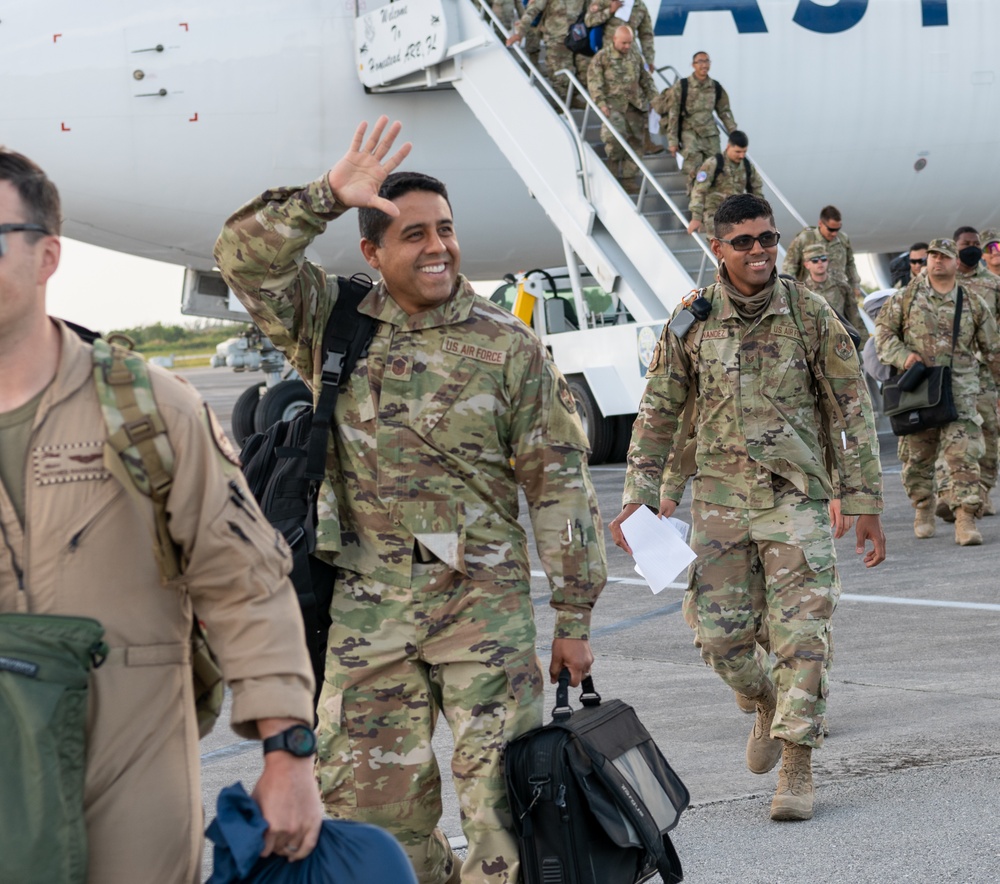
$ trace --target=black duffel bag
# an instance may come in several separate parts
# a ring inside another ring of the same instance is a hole
[[[504,751],[504,776],[520,853],[522,877],[526,884],[633,884],[660,874],[665,884],[675,884],[683,879],[681,864],[668,835],[689,803],[689,792],[668,763],[630,706],[617,699],[602,703],[589,676],[583,680],[581,699],[584,708],[575,712],[568,705],[569,670],[561,670],[552,722],[513,740]]]
[[[959,419],[952,388],[952,373],[949,365],[927,367],[923,362],[918,362],[902,373],[894,375],[884,382],[882,392],[884,413],[889,416],[892,430],[896,436],[903,436],[946,425]],[[959,286],[953,327],[951,356],[953,361],[955,343],[958,335],[963,303],[963,290]]]

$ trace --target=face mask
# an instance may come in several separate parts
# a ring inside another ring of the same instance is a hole
[[[982,257],[983,253],[981,248],[977,246],[970,246],[959,250],[958,255],[959,259],[964,266],[971,267],[976,266]]]

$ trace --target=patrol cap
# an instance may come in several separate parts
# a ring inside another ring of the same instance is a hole
[[[930,243],[928,247],[928,252],[937,252],[951,258],[957,258],[957,249],[954,240],[946,238],[935,238]]]
[[[808,260],[819,257],[828,255],[828,250],[823,244],[813,244],[803,249],[803,259]]]
[[[1000,242],[1000,231],[993,229],[984,230],[980,235],[980,240],[981,244],[984,248],[992,243],[996,243]]]

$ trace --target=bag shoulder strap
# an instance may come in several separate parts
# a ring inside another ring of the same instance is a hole
[[[724,158],[722,153],[715,154],[716,166],[710,187],[714,188],[724,165]]]
[[[748,158],[744,156],[743,161],[746,178],[746,193],[753,194],[752,179],[752,166]]]
[[[327,441],[339,392],[339,385],[342,378],[350,375],[369,341],[375,322],[373,318],[359,312],[357,308],[373,286],[372,279],[356,274],[349,279],[338,276],[338,295],[324,330],[321,386],[314,410],[308,445],[306,478],[320,482],[325,476],[326,451]]]
[[[715,97],[715,105],[717,106],[721,100],[722,94],[722,87],[719,81],[714,81]]]
[[[92,346],[94,380],[108,432],[107,445],[114,453],[114,458],[105,456],[105,463],[131,496],[152,501],[154,517],[154,554],[164,582],[174,580],[182,574],[186,564],[168,530],[167,503],[173,482],[174,454],[165,426],[156,404],[146,362],[140,355],[113,343],[98,338]]]

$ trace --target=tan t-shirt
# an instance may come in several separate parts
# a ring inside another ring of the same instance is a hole
[[[10,498],[20,521],[24,524],[26,468],[26,456],[32,427],[39,403],[45,391],[44,390],[27,402],[12,411],[0,413],[0,479]]]

